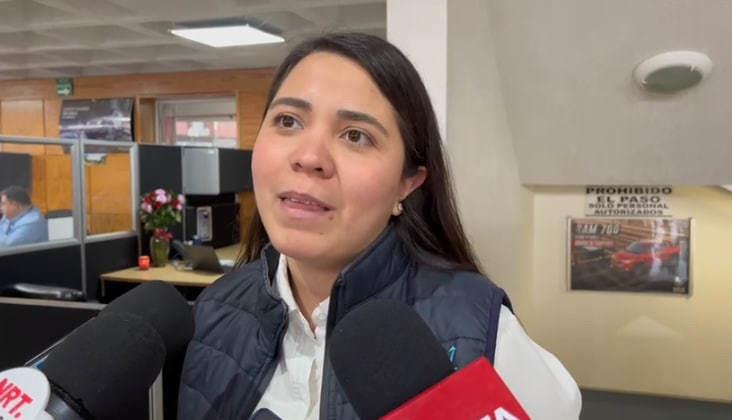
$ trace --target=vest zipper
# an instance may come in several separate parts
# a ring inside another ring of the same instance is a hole
[[[279,356],[279,354],[287,327],[287,315],[285,315],[284,326],[280,331],[276,339],[275,352],[274,356],[269,358],[269,360],[260,372],[256,381],[257,386],[255,388],[255,392],[259,394],[259,387],[266,381],[267,385],[271,382],[271,378],[275,370]],[[256,407],[261,400],[263,393],[262,393],[252,406],[250,417],[252,415]],[[283,313],[287,314],[287,305],[280,299],[279,303],[283,309]]]
[[[328,316],[326,326],[326,335],[324,356],[321,388],[320,409],[319,420],[327,420],[328,408],[331,402],[330,400],[333,396],[325,392],[329,388],[330,369],[330,363],[328,357],[328,340],[332,332],[338,313],[338,309],[339,297],[342,284],[342,275],[339,275],[333,287],[331,294],[331,299],[329,303]]]

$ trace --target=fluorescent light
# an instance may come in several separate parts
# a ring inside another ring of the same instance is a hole
[[[261,30],[248,25],[237,25],[233,26],[225,26],[197,28],[174,29],[169,31],[174,35],[217,48],[224,47],[253,45],[279,43],[284,42],[284,38]]]

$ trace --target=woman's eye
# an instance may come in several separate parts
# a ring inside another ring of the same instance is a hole
[[[365,146],[373,144],[373,143],[370,137],[362,131],[352,129],[345,132],[345,139],[352,143],[356,144],[360,146]]]
[[[293,116],[287,115],[280,115],[275,118],[275,122],[277,126],[288,129],[299,128],[300,126],[299,122]]]

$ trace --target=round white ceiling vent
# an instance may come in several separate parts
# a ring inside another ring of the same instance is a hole
[[[651,57],[640,63],[633,72],[633,76],[637,83],[644,89],[655,92],[670,93],[685,89],[698,83],[712,71],[712,61],[708,56],[702,53],[693,51],[671,51]]]

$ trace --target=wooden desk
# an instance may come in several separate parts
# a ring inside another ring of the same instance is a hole
[[[211,284],[223,274],[198,271],[182,271],[176,270],[170,263],[164,267],[151,267],[147,270],[140,270],[136,267],[129,268],[112,272],[104,273],[100,276],[101,278],[102,296],[106,290],[104,285],[106,281],[133,283],[141,283],[156,280],[160,280],[178,286],[206,287]],[[240,244],[236,244],[221,248],[215,250],[220,260],[235,260],[238,254],[240,248]]]

